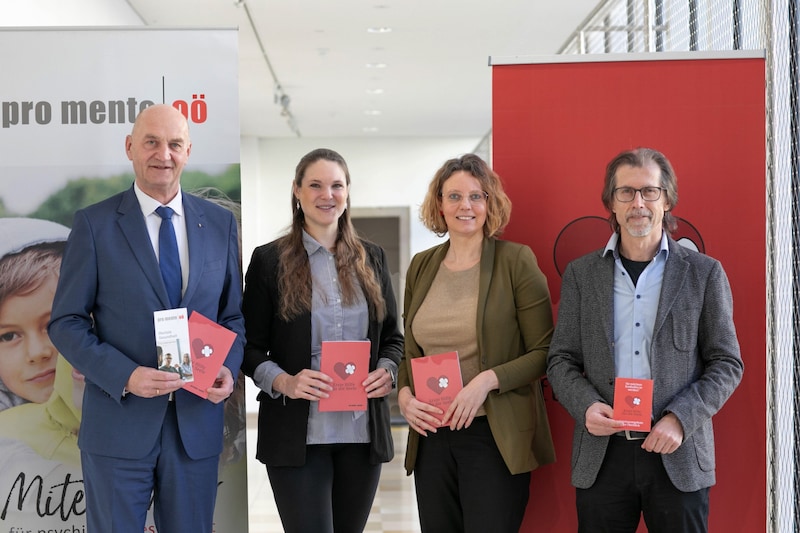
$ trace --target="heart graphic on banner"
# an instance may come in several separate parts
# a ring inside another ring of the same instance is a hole
[[[355,371],[356,365],[351,362],[346,363],[338,362],[334,366],[334,372],[343,380],[348,379]]]
[[[429,389],[436,393],[436,394],[440,394],[446,389],[448,380],[446,376],[443,375],[437,378],[435,377],[429,377],[426,383]]]
[[[632,408],[637,408],[639,407],[641,403],[641,399],[637,396],[631,396],[629,395],[625,397],[625,402]]]
[[[199,338],[195,338],[192,342],[192,350],[194,354],[196,359],[206,358],[212,355],[214,351],[213,347],[205,342]]]

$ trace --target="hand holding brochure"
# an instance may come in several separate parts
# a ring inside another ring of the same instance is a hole
[[[188,355],[190,343],[186,308],[176,308],[154,312],[154,322],[156,345],[158,356],[157,369],[178,374],[186,383],[194,380],[190,362],[188,366],[183,366],[184,354]]]
[[[613,416],[614,420],[624,422],[624,429],[646,432],[651,430],[653,391],[653,380],[618,377],[615,381]]]
[[[328,398],[319,399],[319,412],[338,411],[365,411],[367,407],[367,394],[362,382],[368,377],[371,344],[369,340],[362,341],[323,341],[322,346],[320,371],[334,379]]]
[[[457,351],[453,351],[411,359],[411,369],[416,399],[439,408],[445,413],[463,385],[458,355]],[[440,421],[439,427],[443,426]]]
[[[191,339],[191,357],[194,377],[193,381],[185,384],[183,388],[203,398],[208,398],[207,389],[212,387],[223,364],[236,338],[236,333],[214,322],[196,311],[193,311],[188,321],[189,335]]]

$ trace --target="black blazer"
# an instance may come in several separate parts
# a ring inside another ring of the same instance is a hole
[[[255,249],[247,272],[243,303],[246,334],[245,354],[242,369],[245,375],[252,377],[256,368],[265,361],[272,360],[288,373],[293,374],[311,366],[311,314],[307,313],[287,322],[278,315],[280,298],[277,281],[279,251],[275,241]],[[298,466],[305,464],[305,459],[309,401],[302,399],[294,400],[284,396],[275,399],[261,391],[257,398],[259,402],[258,435],[256,458],[268,466]],[[362,240],[369,262],[379,278],[386,307],[386,316],[382,322],[370,321],[367,334],[371,342],[370,371],[375,369],[379,358],[388,358],[399,364],[403,350],[403,338],[397,323],[397,306],[383,249],[372,243]],[[390,461],[395,456],[391,433],[388,397],[369,399],[368,405],[371,460],[373,464]]]

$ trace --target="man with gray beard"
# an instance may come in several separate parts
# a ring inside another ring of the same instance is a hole
[[[671,213],[678,201],[676,176],[668,159],[656,149],[640,148],[619,154],[607,166],[602,197],[614,232],[605,248],[572,261],[564,272],[557,324],[548,355],[548,378],[556,397],[575,420],[572,467],[580,532],[635,532],[642,515],[650,533],[707,532],[709,488],[716,482],[712,419],[742,380],[743,366],[734,325],[732,296],[725,272],[717,260],[678,245],[669,234],[677,225]],[[626,431],[624,423],[613,416],[615,378],[630,378],[652,383],[652,416],[650,432]]]

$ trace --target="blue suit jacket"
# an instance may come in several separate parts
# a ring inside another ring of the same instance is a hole
[[[656,421],[669,412],[674,413],[683,425],[684,442],[674,453],[661,456],[666,470],[672,482],[680,491],[691,492],[715,484],[715,464],[712,419],[737,387],[743,375],[743,365],[732,316],[733,304],[729,283],[720,263],[711,257],[683,248],[670,238],[669,249],[653,333],[650,356],[653,387],[653,414]],[[593,402],[602,402],[612,405],[615,373],[614,361],[613,256],[601,250],[572,261],[564,272],[556,328],[550,346],[547,375],[558,399],[576,421],[572,454],[572,484],[580,489],[592,487],[603,460],[609,438],[590,435],[585,426],[585,412]]]
[[[169,397],[144,398],[122,392],[131,374],[138,366],[158,367],[152,312],[171,307],[141,210],[132,186],[127,191],[76,212],[62,263],[61,276],[54,300],[48,331],[55,346],[86,378],[79,446],[85,452],[127,459],[141,458],[151,451],[160,433]],[[189,253],[189,279],[181,304],[190,312],[195,310],[238,334],[225,363],[236,378],[243,354],[243,319],[241,313],[241,286],[237,222],[230,212],[205,200],[184,193],[183,198]],[[215,404],[183,390],[177,390],[175,399],[181,439],[189,456],[195,460],[221,453],[223,436],[223,403]]]

